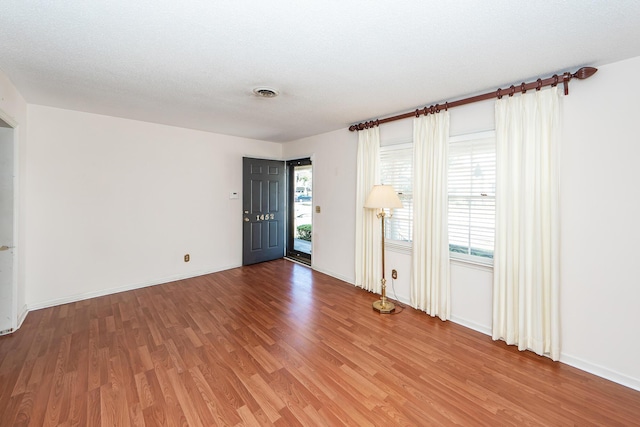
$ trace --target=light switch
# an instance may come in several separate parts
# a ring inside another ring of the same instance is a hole
[[[321,213],[321,208],[318,204],[316,207],[315,205],[315,212],[317,213]]]

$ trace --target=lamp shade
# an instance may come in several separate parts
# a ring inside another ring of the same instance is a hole
[[[374,185],[365,202],[364,207],[367,208],[377,209],[384,208],[403,208],[402,204],[397,194],[391,185]]]

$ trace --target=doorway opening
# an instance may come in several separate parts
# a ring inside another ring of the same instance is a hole
[[[12,126],[2,119],[3,115],[0,110],[0,335],[11,333],[17,326],[17,313],[15,257],[14,249],[15,229],[15,198],[16,192],[14,176],[14,161],[15,157],[14,144],[14,130]]]
[[[311,266],[313,227],[312,229],[313,206],[312,163],[310,158],[292,160],[287,162],[288,171],[287,176],[288,200],[287,254],[288,259],[289,258]]]

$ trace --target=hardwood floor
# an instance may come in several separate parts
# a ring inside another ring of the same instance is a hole
[[[409,308],[396,315],[380,315],[370,308],[375,295],[297,264],[280,260],[30,312],[20,331],[0,339],[0,425],[126,426],[183,425],[197,426],[232,425],[322,426],[435,425],[640,425],[640,393],[562,364],[493,341],[488,337],[450,322],[444,322]]]

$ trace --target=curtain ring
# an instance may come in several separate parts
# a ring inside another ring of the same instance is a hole
[[[426,106],[425,106],[423,110],[424,115],[427,116],[428,114],[428,110]]]
[[[419,109],[417,109],[416,108],[415,113],[416,118],[418,118],[420,114],[419,111]]]
[[[496,95],[498,99],[502,99],[502,95],[501,93],[502,89],[500,88],[499,88],[496,93]]]
[[[523,81],[520,87],[521,93],[524,94],[525,94],[527,90],[526,87],[525,83]]]
[[[515,88],[513,84],[512,86],[511,84],[510,89],[509,97],[512,97],[513,96],[515,92]]]
[[[559,75],[555,74],[551,77],[553,77],[554,81],[551,86],[554,87],[556,87],[558,83],[558,76]]]
[[[435,107],[435,112],[438,113],[440,112],[439,104],[436,104]]]
[[[448,100],[445,104],[445,111],[448,111]]]
[[[536,91],[539,91],[541,89],[542,85],[542,79],[540,78],[536,80],[537,84]]]
[[[375,126],[378,127],[379,127],[379,121],[377,118],[375,121]]]

